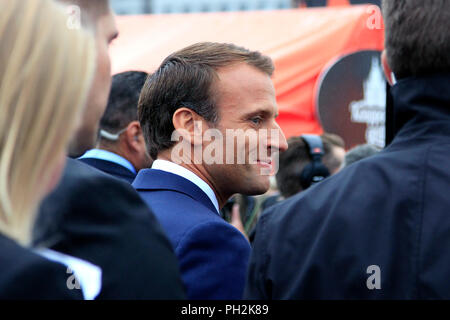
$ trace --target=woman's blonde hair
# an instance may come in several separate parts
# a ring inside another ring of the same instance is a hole
[[[95,48],[93,36],[82,30],[70,30],[67,23],[68,18],[61,7],[50,0],[0,0],[0,188],[0,232],[24,244],[28,242],[37,206],[45,193],[43,189],[50,185],[56,169],[61,163],[61,154],[65,152],[69,140],[80,119],[91,82],[95,66]]]

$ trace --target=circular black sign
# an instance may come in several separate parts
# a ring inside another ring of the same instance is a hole
[[[359,144],[369,143],[384,148],[385,140],[386,81],[382,70],[380,58],[381,51],[359,51],[340,58],[323,72],[319,77],[316,94],[316,111],[324,131],[337,134],[345,140],[348,149]]]

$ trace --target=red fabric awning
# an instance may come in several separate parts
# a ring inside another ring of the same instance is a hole
[[[373,15],[378,13],[373,11],[373,6],[351,6],[320,8],[302,8],[289,10],[232,12],[135,16],[121,16],[117,18],[120,36],[111,49],[114,73],[130,70],[154,71],[166,56],[175,51],[191,44],[202,41],[231,42],[253,50],[258,50],[268,55],[274,60],[276,69],[273,77],[279,108],[278,122],[287,137],[304,133],[321,133],[322,130],[315,114],[314,101],[314,89],[319,74],[327,64],[338,56],[355,51],[367,49],[383,50],[384,32],[383,28],[372,28]]]

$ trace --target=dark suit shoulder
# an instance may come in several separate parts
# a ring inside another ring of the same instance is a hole
[[[48,247],[61,240],[66,229],[73,223],[100,225],[111,225],[115,222],[129,223],[136,219],[140,221],[147,219],[155,220],[134,189],[127,183],[111,176],[85,164],[73,159],[68,159],[62,180],[54,191],[42,201],[33,232],[33,245]]]
[[[58,263],[50,261],[19,245],[10,239],[0,235],[0,299],[29,299],[33,300],[56,299],[83,299],[81,290],[70,290],[67,285],[68,276],[66,267]]]
[[[175,249],[178,246],[180,239],[192,229],[210,222],[216,222],[220,224],[227,224],[220,216],[202,203],[195,200],[188,195],[184,193],[172,190],[153,190],[151,191],[140,191],[140,195],[153,210],[160,223],[166,231],[172,242]]]
[[[122,180],[131,184],[136,176],[136,174],[131,171],[127,168],[119,164],[109,161],[100,159],[92,158],[83,158],[77,160],[99,170],[121,180]]]
[[[83,259],[101,267],[103,275],[102,290],[98,299],[176,299],[184,297],[181,280],[179,276],[178,265],[170,243],[165,236],[160,225],[153,214],[130,184],[110,176],[77,160],[69,160],[63,180],[56,190],[42,204],[34,230],[33,245],[46,247]],[[145,282],[151,283],[151,285],[141,285]]]

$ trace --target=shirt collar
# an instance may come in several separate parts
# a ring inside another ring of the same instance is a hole
[[[88,151],[85,154],[78,158],[79,159],[87,158],[91,158],[108,161],[115,163],[122,166],[126,168],[135,174],[136,174],[136,170],[132,164],[128,160],[123,157],[112,152],[100,149],[92,149]]]
[[[191,171],[175,163],[165,160],[155,160],[152,165],[152,169],[156,169],[168,172],[182,177],[190,181],[199,187],[210,199],[214,205],[218,213],[220,212],[217,198],[212,188],[203,180]]]

